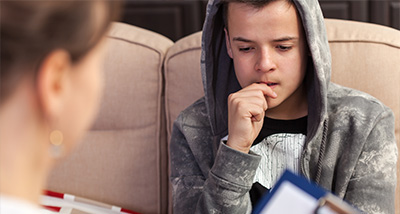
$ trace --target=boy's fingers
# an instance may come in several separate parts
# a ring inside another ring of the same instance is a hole
[[[264,114],[265,110],[264,110],[258,106],[254,106],[253,109],[250,110],[251,118],[252,121],[257,121],[257,122],[261,121],[264,117]]]
[[[277,94],[273,91],[271,87],[267,86],[266,84],[260,83],[254,83],[243,89],[244,91],[251,90],[261,90],[265,96],[271,97],[272,98],[276,98],[277,96]]]
[[[273,91],[271,87],[270,87],[265,84],[261,84],[263,83],[259,84],[257,85],[259,85],[264,89],[264,91],[263,89],[264,95],[265,95],[272,98],[276,98],[277,96],[277,94]]]
[[[239,92],[235,93],[229,95],[228,100],[228,101],[232,106],[236,106],[240,105],[241,106],[245,104],[249,104],[256,105],[262,108],[263,111],[266,111],[268,107],[267,103],[266,98],[265,92],[260,88],[263,88],[258,86],[255,86],[251,87],[247,87]],[[244,108],[248,110],[248,107]]]
[[[255,116],[254,114],[252,118],[251,116],[251,120],[254,122],[259,122],[265,117],[261,114],[256,114]]]

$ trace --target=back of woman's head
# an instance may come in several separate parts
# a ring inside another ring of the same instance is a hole
[[[0,1],[1,62],[0,75],[0,104],[12,93],[21,78],[30,74],[34,76],[43,59],[51,52],[58,49],[62,49],[68,52],[72,63],[76,63],[97,44],[107,30],[111,20],[113,20],[118,16],[120,0],[99,0],[93,1],[71,0],[65,1],[59,0],[37,1]]]

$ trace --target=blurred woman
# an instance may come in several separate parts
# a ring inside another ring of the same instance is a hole
[[[57,160],[70,153],[84,133],[90,126],[96,114],[102,89],[102,62],[105,49],[105,41],[104,36],[112,20],[117,16],[119,8],[119,2],[109,0],[87,1],[76,0],[62,1],[55,0],[51,1],[0,1],[1,42],[0,105],[0,213],[40,213],[38,205],[40,195],[46,183],[46,178],[53,165]]]

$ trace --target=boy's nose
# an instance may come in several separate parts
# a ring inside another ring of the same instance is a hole
[[[261,50],[259,54],[258,60],[256,64],[256,71],[263,72],[268,72],[272,71],[276,69],[276,66],[274,62],[273,57],[269,52],[269,50]]]

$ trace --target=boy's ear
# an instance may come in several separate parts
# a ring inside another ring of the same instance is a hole
[[[225,36],[226,45],[227,49],[227,52],[231,59],[232,58],[233,60],[233,57],[231,45],[229,38],[229,34],[226,28],[224,28]]]
[[[39,100],[43,113],[47,116],[54,117],[58,117],[61,111],[67,95],[68,85],[67,77],[69,72],[71,68],[71,61],[69,53],[64,50],[56,50],[47,55],[47,56],[43,61],[39,68],[38,72],[37,81],[37,87]]]

